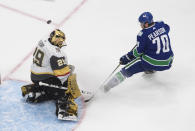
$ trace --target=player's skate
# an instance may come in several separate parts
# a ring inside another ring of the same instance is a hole
[[[153,70],[147,70],[149,71],[144,71],[145,74],[153,74],[157,71]]]
[[[59,120],[65,120],[74,121],[78,121],[77,113],[78,107],[78,106],[74,101],[74,99],[69,96],[66,96],[66,98],[64,97],[57,101],[56,106],[56,114]]]

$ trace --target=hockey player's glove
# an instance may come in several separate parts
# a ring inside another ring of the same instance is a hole
[[[130,55],[130,56],[127,54],[123,56],[120,58],[120,63],[121,65],[125,65],[134,59],[135,57]]]
[[[127,64],[127,63],[131,61],[125,56],[127,55],[125,55],[121,57],[120,60],[120,64],[123,65]]]

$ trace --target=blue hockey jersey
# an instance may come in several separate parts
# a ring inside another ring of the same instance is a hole
[[[163,22],[155,22],[154,25],[151,26],[140,31],[138,35],[137,36],[137,45],[132,51],[127,54],[127,56],[132,57],[132,56],[137,57],[139,57],[144,61],[149,64],[153,66],[169,66],[172,60],[174,55],[172,51],[170,39],[168,34],[170,30],[170,27],[166,24]]]

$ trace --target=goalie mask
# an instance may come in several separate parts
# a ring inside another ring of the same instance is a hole
[[[52,33],[51,31],[50,38],[49,39],[52,44],[61,48],[61,47],[66,46],[65,40],[66,38],[64,33],[60,30],[59,29],[55,29]]]

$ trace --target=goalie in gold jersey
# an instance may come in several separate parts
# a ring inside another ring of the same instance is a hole
[[[81,95],[81,94],[76,81],[76,74],[73,74],[74,68],[74,66],[70,65],[68,65],[67,58],[65,54],[61,49],[62,47],[66,45],[65,40],[66,39],[65,35],[61,30],[57,29],[50,33],[49,38],[43,39],[39,42],[34,52],[33,57],[33,62],[31,66],[31,79],[33,83],[34,84],[26,85],[21,87],[22,93],[22,94],[26,99],[27,102],[35,103],[37,102],[41,102],[47,100],[56,100],[56,114],[59,120],[68,120],[77,121],[77,114],[78,106],[75,102],[74,100]]]

